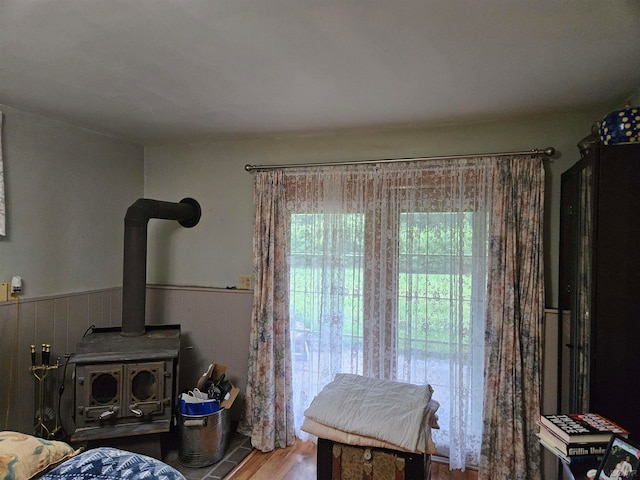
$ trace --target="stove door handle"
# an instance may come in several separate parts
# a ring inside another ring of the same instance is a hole
[[[129,406],[129,410],[137,417],[142,417],[144,414],[142,410],[138,408],[137,404],[134,404]]]
[[[100,414],[98,417],[99,420],[105,420],[115,415],[117,412],[116,410],[112,408],[101,413]]]

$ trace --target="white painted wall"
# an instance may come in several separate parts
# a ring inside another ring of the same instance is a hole
[[[552,146],[559,152],[547,164],[547,224],[549,228],[546,233],[547,305],[556,305],[560,174],[580,158],[576,143],[589,133],[592,123],[608,112],[590,112],[559,114],[480,124],[455,125],[427,128],[409,128],[370,132],[345,132],[334,134],[211,140],[207,142],[164,145],[158,144],[145,146],[145,197],[176,201],[191,195],[201,203],[203,211],[201,223],[190,231],[175,226],[156,223],[149,228],[149,258],[148,279],[150,283],[222,287],[238,285],[240,275],[252,273],[253,197],[253,174],[244,171],[244,164],[274,164],[409,157],[522,150]]]
[[[31,297],[121,286],[123,219],[127,207],[141,196],[172,202],[191,195],[201,203],[203,210],[201,223],[192,229],[184,229],[176,222],[152,219],[149,228],[148,283],[221,287],[238,285],[239,276],[252,272],[253,198],[253,174],[244,171],[244,164],[261,164],[406,157],[503,151],[555,146],[559,153],[548,164],[546,255],[547,275],[547,306],[556,306],[559,184],[561,173],[578,159],[577,142],[590,131],[591,124],[608,113],[601,111],[551,115],[488,123],[374,131],[360,131],[294,136],[216,139],[195,143],[138,146],[37,116],[0,106],[5,115],[3,135],[7,210],[7,237],[0,237],[0,281],[8,281],[14,275],[22,275],[25,285],[24,295]]]
[[[9,281],[14,274],[22,276],[24,283],[23,297],[36,297],[118,286],[122,284],[123,222],[126,208],[143,194],[143,148],[138,146],[55,121],[0,105],[0,111],[4,112],[3,147],[7,222],[5,237],[0,237],[0,282]]]

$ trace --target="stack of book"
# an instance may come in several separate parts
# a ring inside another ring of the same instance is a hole
[[[556,455],[568,463],[581,462],[593,462],[598,463],[604,455],[612,434],[618,434],[628,438],[629,432],[625,429],[599,414],[590,413],[582,414],[569,414],[541,415],[539,422],[541,428],[538,436],[541,444]]]

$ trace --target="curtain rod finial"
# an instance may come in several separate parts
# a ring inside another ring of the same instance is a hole
[[[255,167],[254,165],[246,164],[245,164],[244,168],[246,172],[252,171]]]
[[[550,157],[554,155],[555,153],[555,148],[551,147],[548,147],[543,150],[544,154]]]

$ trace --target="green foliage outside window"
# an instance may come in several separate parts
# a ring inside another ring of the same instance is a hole
[[[395,241],[399,260],[399,271],[396,285],[398,304],[397,312],[398,348],[436,353],[452,340],[452,335],[466,343],[470,343],[472,280],[471,257],[473,253],[473,213],[420,212],[401,214]],[[363,284],[365,275],[364,256],[367,252],[365,241],[366,214],[295,214],[291,215],[290,258],[290,313],[295,329],[313,333],[319,331],[319,317],[330,310],[341,324],[343,336],[363,339]],[[337,242],[345,255],[337,260],[323,255],[323,248],[330,249]],[[324,262],[340,262],[327,271],[322,268]],[[325,271],[337,272],[338,278],[323,278]],[[321,302],[333,302],[331,309]],[[463,305],[464,311],[458,312],[459,305]]]

